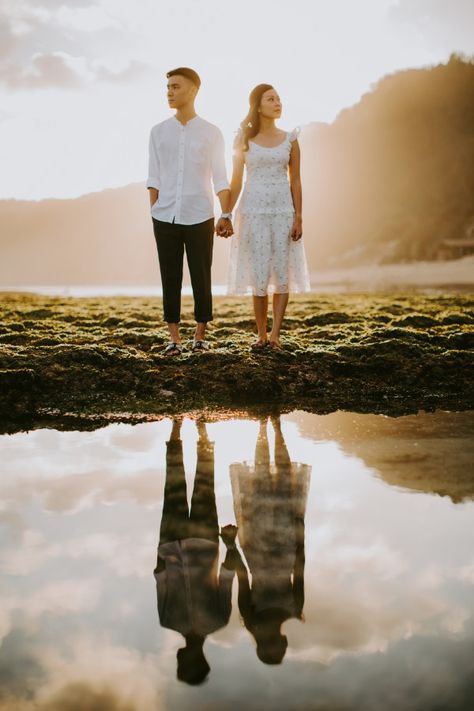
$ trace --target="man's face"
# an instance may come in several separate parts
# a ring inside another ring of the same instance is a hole
[[[279,96],[277,92],[273,89],[268,89],[262,96],[260,107],[261,114],[266,117],[271,118],[277,119],[281,116],[282,108],[282,104]]]
[[[169,77],[167,87],[167,97],[170,108],[178,109],[193,100],[197,91],[195,85],[186,77],[179,75],[174,75]]]

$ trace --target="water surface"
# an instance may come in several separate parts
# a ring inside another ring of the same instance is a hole
[[[41,430],[0,437],[2,545],[1,550],[0,637],[1,709],[54,711],[184,709],[330,709],[472,709],[474,644],[474,536],[473,413],[435,412],[397,418],[339,412],[324,416],[296,412],[280,419],[230,420],[199,424],[167,420],[137,425],[114,425],[92,432]],[[206,670],[199,653],[190,654],[183,680],[177,679],[177,651],[185,647],[184,633],[205,634],[202,650],[208,668],[203,683],[191,686],[193,659],[202,676]],[[227,558],[223,540],[216,543],[216,526],[238,525],[237,552]]]

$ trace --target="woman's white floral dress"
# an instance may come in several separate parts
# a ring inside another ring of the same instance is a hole
[[[303,292],[310,290],[308,269],[302,240],[292,241],[290,234],[294,217],[294,209],[288,175],[288,166],[292,142],[297,138],[298,129],[286,134],[285,139],[275,147],[263,147],[249,140],[249,150],[244,152],[246,171],[246,179],[243,192],[235,215],[234,230],[231,245],[228,276],[228,294],[244,294],[250,292],[260,297],[270,293]],[[235,145],[240,141],[238,135]]]

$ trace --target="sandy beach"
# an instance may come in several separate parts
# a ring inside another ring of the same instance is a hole
[[[375,291],[406,288],[413,289],[441,289],[456,288],[474,291],[474,256],[470,255],[459,259],[422,262],[418,261],[402,264],[375,264],[346,268],[340,268],[312,271],[311,278],[313,288],[318,291],[324,291],[332,288],[354,290]]]

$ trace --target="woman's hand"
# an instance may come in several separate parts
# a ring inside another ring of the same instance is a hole
[[[293,223],[290,234],[293,241],[298,241],[302,236],[302,218],[300,217],[295,217]]]

